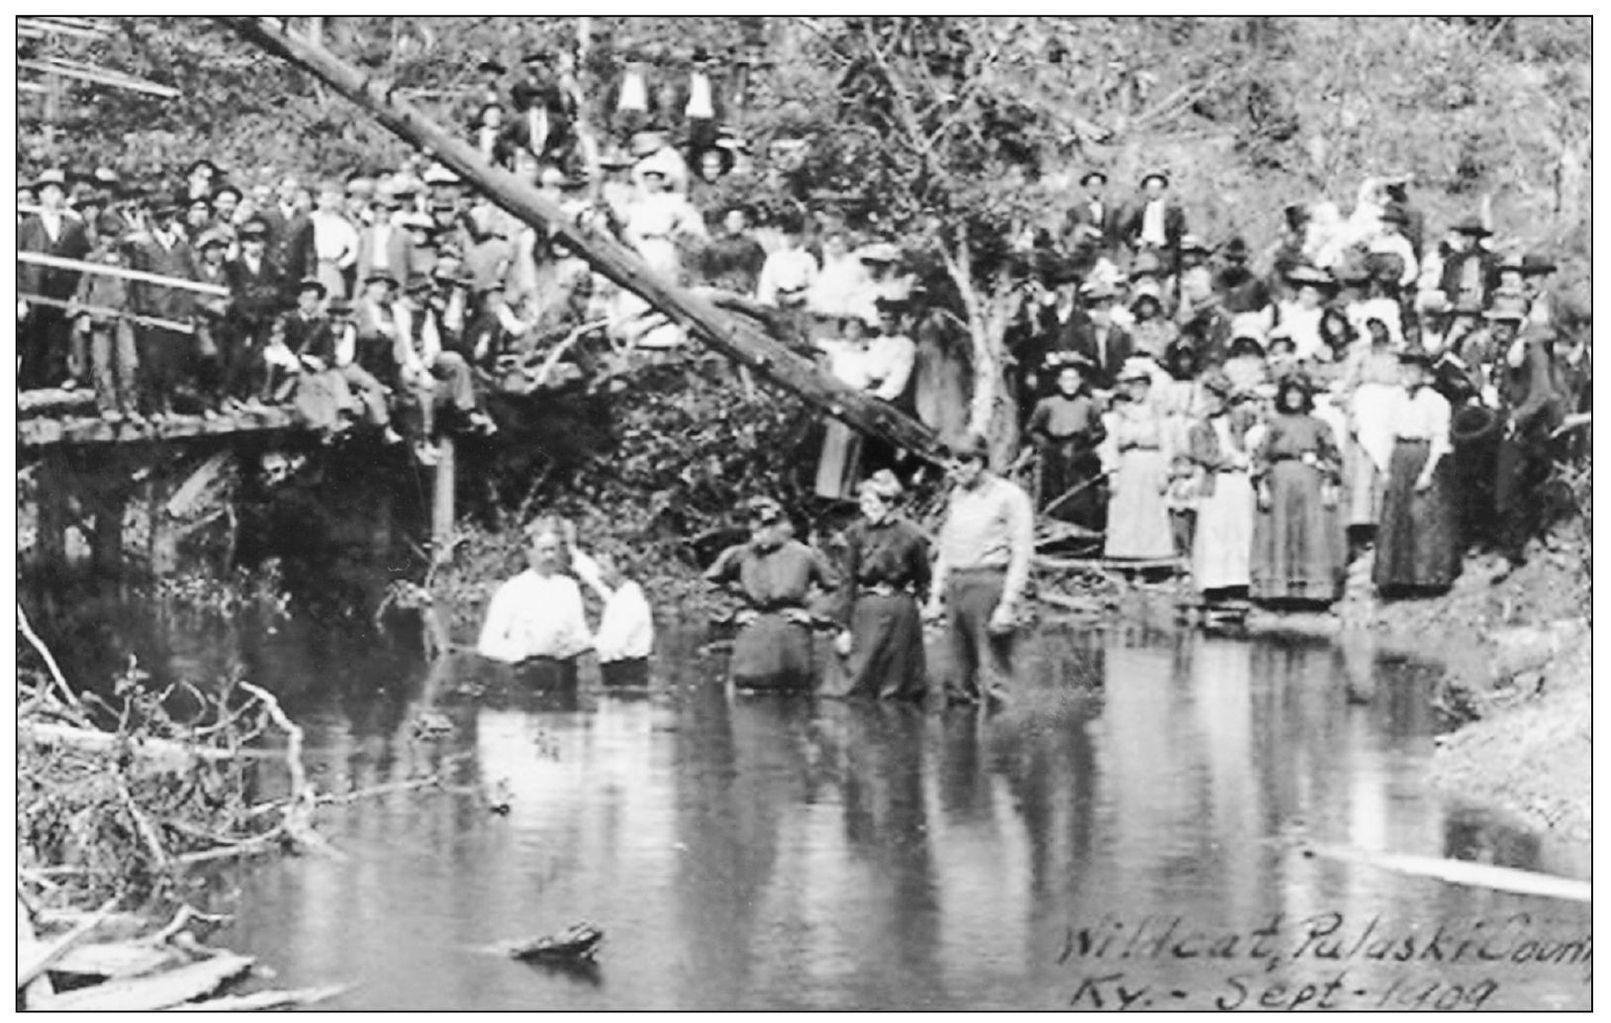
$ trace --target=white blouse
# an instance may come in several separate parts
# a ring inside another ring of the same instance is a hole
[[[1406,389],[1400,392],[1389,414],[1393,435],[1399,440],[1424,440],[1430,443],[1430,457],[1437,457],[1451,452],[1451,409],[1447,400],[1429,386],[1421,386],[1413,394]]]

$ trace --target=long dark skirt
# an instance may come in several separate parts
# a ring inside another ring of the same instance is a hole
[[[1094,530],[1101,530],[1105,494],[1099,486],[1092,482],[1101,472],[1101,462],[1095,451],[1081,441],[1066,440],[1051,444],[1042,449],[1042,465],[1040,487],[1040,500],[1042,509],[1077,487],[1084,486],[1076,495],[1060,502],[1049,514],[1054,518]]]
[[[814,686],[813,635],[807,626],[789,621],[780,614],[766,613],[742,628],[735,639],[730,660],[730,673],[735,686],[747,689],[773,689],[810,691]]]
[[[916,599],[910,594],[897,593],[888,595],[863,594],[857,598],[852,615],[852,651],[847,661],[848,689],[846,695],[874,695],[884,698],[922,698],[926,693],[927,682],[922,623]]]
[[[1434,471],[1431,486],[1420,494],[1413,489],[1430,453],[1427,441],[1398,441],[1391,456],[1377,536],[1373,580],[1378,590],[1448,588],[1460,571],[1457,513],[1450,498],[1449,460],[1445,457]]]
[[[1268,483],[1272,498],[1270,511],[1257,511],[1254,521],[1250,597],[1260,601],[1284,600],[1331,603],[1339,597],[1345,569],[1345,535],[1338,522],[1337,510],[1324,507],[1321,472],[1296,460],[1283,460],[1272,465]]]

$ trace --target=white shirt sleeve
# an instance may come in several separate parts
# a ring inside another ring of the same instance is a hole
[[[874,392],[876,397],[885,401],[895,401],[904,392],[915,362],[915,344],[905,337],[885,338],[880,347],[877,370],[882,376],[882,381]]]
[[[490,602],[478,642],[477,650],[481,656],[510,664],[520,659],[520,652],[515,649],[511,632],[515,596],[512,592],[513,579],[500,586]]]

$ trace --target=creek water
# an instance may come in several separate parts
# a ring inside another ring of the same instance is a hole
[[[224,867],[213,881],[214,906],[235,916],[212,940],[272,965],[279,985],[353,983],[331,1007],[382,1009],[930,1009],[1155,1007],[1588,1008],[1588,960],[1561,943],[1589,935],[1589,906],[1466,886],[1305,853],[1306,842],[1442,857],[1587,878],[1588,850],[1517,830],[1431,790],[1426,779],[1439,723],[1429,705],[1440,670],[1352,643],[1241,639],[1133,627],[1093,630],[1045,625],[1023,644],[1016,698],[1005,710],[934,709],[728,693],[720,652],[704,649],[702,629],[664,630],[647,693],[606,693],[587,669],[576,694],[538,694],[468,655],[426,666],[391,646],[300,623],[271,632],[238,623],[147,633],[141,661],[154,673],[212,679],[236,670],[276,691],[305,729],[316,784],[333,793],[421,776],[437,769],[509,806],[497,815],[480,795],[401,791],[320,810],[320,829],[348,858],[284,857]],[[607,934],[596,964],[588,970],[532,965],[504,958],[496,944],[554,932],[584,920]],[[106,628],[64,651],[72,672],[122,660]]]

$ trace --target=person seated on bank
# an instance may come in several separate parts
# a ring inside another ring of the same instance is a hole
[[[603,603],[599,627],[594,637],[594,646],[600,665],[603,682],[606,686],[644,688],[649,684],[648,666],[654,640],[654,628],[650,606],[639,584],[625,577],[615,560],[604,554],[592,557],[574,546],[571,552],[571,571],[592,590]]]
[[[812,617],[806,606],[812,584],[830,593],[838,588],[837,575],[820,552],[792,538],[793,531],[778,501],[763,496],[748,503],[752,540],[725,549],[703,576],[709,583],[735,587],[750,605],[736,616],[741,627],[730,657],[730,672],[734,686],[750,689],[786,689],[807,692],[814,688]]]
[[[593,645],[585,619],[581,592],[575,579],[562,573],[565,545],[560,525],[552,518],[539,518],[527,527],[529,568],[504,582],[493,595],[476,648],[482,657],[508,664],[535,668],[547,679],[563,685],[576,682],[576,659]]]
[[[847,686],[843,696],[922,700],[928,691],[920,603],[927,599],[931,571],[926,540],[919,529],[897,511],[903,487],[891,471],[883,468],[861,483],[859,490],[860,518],[847,530],[839,613],[843,627],[836,640],[836,652],[846,659]]]

